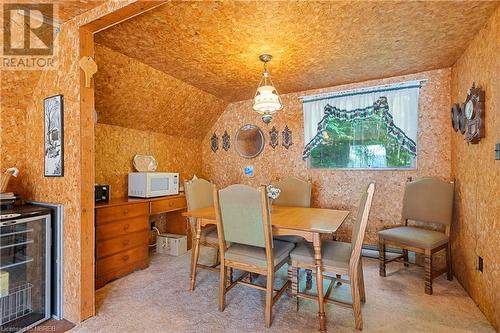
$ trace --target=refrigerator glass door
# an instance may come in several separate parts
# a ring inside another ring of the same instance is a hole
[[[50,247],[50,232],[49,215],[0,222],[0,332],[16,332],[23,331],[34,326],[39,323],[48,319],[50,315],[50,295],[49,291],[50,285],[50,259],[49,255]]]

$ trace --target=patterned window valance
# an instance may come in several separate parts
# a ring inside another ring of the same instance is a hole
[[[380,116],[380,117],[386,126],[388,135],[396,140],[401,146],[405,150],[412,155],[416,157],[416,142],[411,138],[400,128],[395,124],[393,115],[389,111],[389,105],[386,97],[381,96],[370,106],[363,108],[357,108],[353,110],[343,110],[337,107],[332,106],[328,103],[324,108],[324,116],[318,124],[316,134],[305,146],[303,154],[303,160],[307,159],[313,149],[325,141],[324,133],[330,121],[334,119],[347,122],[351,122],[355,120],[364,120],[369,119],[375,116]]]

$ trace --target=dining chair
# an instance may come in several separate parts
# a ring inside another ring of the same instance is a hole
[[[272,240],[272,229],[266,187],[262,186],[257,189],[244,185],[236,184],[219,191],[213,186],[214,205],[216,214],[218,236],[220,247],[219,311],[224,311],[226,293],[237,284],[244,285],[265,291],[265,326],[270,328],[272,320],[272,307],[290,284],[288,280],[280,289],[274,290],[275,273],[288,261],[290,251],[296,246],[292,243]],[[255,273],[266,277],[266,287],[252,283],[249,277],[249,273]],[[237,279],[227,278],[228,267],[244,271]],[[231,241],[231,246],[227,247],[226,241]]]
[[[274,186],[281,190],[280,194],[277,199],[273,200],[273,204],[281,206],[302,207],[311,207],[311,197],[312,187],[311,183],[292,176],[278,182]],[[292,242],[292,243],[297,244],[305,241],[304,237],[291,235],[287,236],[274,236],[273,238],[276,240]],[[306,270],[306,289],[312,288],[312,270]],[[289,274],[291,274],[291,262],[289,265]]]
[[[311,207],[311,195],[312,187],[310,182],[304,181],[295,177],[289,177],[273,185],[281,190],[280,194],[277,199],[272,200],[274,205],[282,206],[303,207]],[[299,236],[274,236],[274,239],[296,243],[304,241],[304,238]]]
[[[190,289],[192,292],[195,288],[197,267],[213,271],[217,271],[216,267],[219,265],[219,244],[216,226],[213,225],[202,228],[199,233],[200,237],[199,239],[196,238],[197,232],[196,228],[197,224],[195,218],[189,218],[191,233],[193,237],[193,249],[191,253],[191,260]],[[187,208],[189,211],[207,207],[213,207],[213,202],[212,183],[204,179],[198,178],[190,181],[185,181],[184,186],[187,204]],[[203,246],[215,249],[217,252],[214,264],[210,266],[201,264],[198,263],[200,250],[200,246]]]
[[[379,276],[386,277],[386,264],[395,260],[403,259],[404,266],[408,266],[408,250],[424,255],[425,294],[433,295],[432,283],[434,278],[446,272],[448,280],[452,280],[451,248],[449,240],[453,209],[454,183],[432,178],[423,178],[406,184],[403,202],[402,218],[404,225],[399,227],[378,231],[379,241]],[[433,271],[432,262],[432,255],[443,249],[446,251],[446,267],[438,271]],[[445,230],[441,232],[408,225],[409,220],[443,225]],[[403,254],[394,258],[386,259],[385,253],[387,245],[403,249]]]
[[[323,241],[321,248],[323,268],[323,272],[349,276],[349,280],[345,280],[325,275],[324,278],[331,281],[324,297],[324,302],[350,306],[353,308],[356,329],[361,330],[363,326],[361,310],[361,302],[366,302],[361,252],[371,206],[375,188],[375,184],[371,183],[362,194],[355,222],[352,231],[351,243],[328,240]],[[300,268],[315,269],[314,256],[314,250],[310,243],[303,242],[296,247],[290,254],[292,263],[292,295],[296,297],[296,303],[297,311],[299,308],[299,297],[317,300],[317,296],[299,292],[298,274]],[[350,284],[352,300],[351,303],[330,298],[335,282],[340,282]]]

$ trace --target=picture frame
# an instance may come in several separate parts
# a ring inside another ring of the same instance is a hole
[[[43,103],[44,107],[44,177],[64,177],[64,100],[63,95],[56,95],[45,98]]]

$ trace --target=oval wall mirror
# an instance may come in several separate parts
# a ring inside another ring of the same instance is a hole
[[[246,124],[239,129],[236,135],[235,142],[235,146],[236,150],[241,157],[249,159],[257,157],[264,149],[264,135],[262,131],[258,126],[250,124]]]

